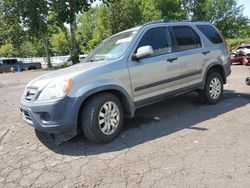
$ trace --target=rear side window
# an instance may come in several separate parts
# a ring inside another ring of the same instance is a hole
[[[141,40],[138,45],[137,49],[143,46],[148,46],[148,45],[152,46],[154,52],[153,56],[155,56],[165,54],[171,52],[171,48],[168,37],[168,31],[166,27],[157,27],[159,28],[154,28],[150,29],[147,31],[146,32],[141,39]]]
[[[176,41],[178,45],[178,51],[190,50],[192,49],[199,48],[202,46],[200,38],[198,35],[191,27],[187,26],[173,26],[172,29],[175,36]]]
[[[197,25],[197,28],[209,39],[212,43],[217,44],[223,43],[223,41],[219,33],[218,32],[213,26],[209,25]]]

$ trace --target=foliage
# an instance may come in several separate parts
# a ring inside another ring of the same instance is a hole
[[[45,0],[0,0],[0,49],[1,55],[26,57],[35,56],[47,56],[49,62],[49,55],[65,55],[70,54],[74,63],[78,61],[78,57],[79,53],[83,54],[89,52],[104,39],[113,34],[145,23],[151,21],[164,18],[170,20],[184,20],[188,18],[192,18],[198,20],[210,21],[218,27],[229,40],[229,44],[237,43],[238,45],[242,41],[249,41],[250,35],[250,30],[249,19],[242,14],[244,7],[238,6],[236,0],[105,0],[98,2],[104,2],[95,7],[91,7],[91,3],[96,0],[55,0],[51,1]]]
[[[9,43],[2,45],[0,48],[0,58],[1,56],[4,57],[11,57],[16,56],[14,48],[12,44],[10,43]]]
[[[89,46],[89,41],[91,41],[92,40],[95,27],[96,26],[97,14],[100,16],[98,13],[99,9],[97,8],[93,8],[83,14],[79,17],[79,25],[77,33],[77,37],[79,44],[80,50],[83,52],[89,52],[92,48],[90,44]],[[100,19],[99,17],[98,19]],[[100,24],[102,24],[101,22]]]
[[[67,40],[66,40],[64,32],[60,31],[60,32],[53,35],[52,36],[50,40],[51,41],[52,51],[53,51],[55,55],[67,55],[68,53]]]
[[[250,38],[236,38],[232,39],[227,39],[227,41],[229,48],[237,46],[235,47],[237,47],[241,45],[243,43],[245,43],[250,44]]]
[[[50,3],[51,11],[55,13],[56,19],[58,22],[63,23],[67,23],[70,25],[71,47],[71,51],[70,51],[73,64],[78,63],[79,61],[79,46],[77,42],[76,35],[76,27],[77,29],[76,20],[76,16],[77,14],[86,12],[91,7],[91,3],[92,3],[96,0],[53,0],[55,1],[50,1]],[[109,1],[107,0],[104,2]]]
[[[141,0],[140,6],[140,10],[142,15],[142,22],[144,23],[155,20],[161,19],[161,13],[157,6],[158,6],[157,1],[153,0]]]
[[[250,32],[249,21],[247,17],[243,16],[243,7],[241,6],[237,6],[237,2],[234,0],[194,0],[191,4],[191,10],[194,14],[193,18],[198,20],[202,20],[209,21],[216,25],[222,32],[226,37],[231,38],[245,37],[249,36]]]
[[[238,37],[242,37],[242,35],[241,31],[243,27],[247,26],[248,22],[247,18],[243,16],[243,7],[241,6],[237,6],[237,2],[234,0],[218,0],[213,2],[213,4],[212,8],[214,12],[211,21],[213,23],[223,32],[225,36],[231,38]]]
[[[38,50],[34,44],[35,43],[29,42],[31,41],[26,41],[22,43],[21,48],[20,55],[23,57],[33,57],[39,55]]]
[[[190,7],[190,11],[194,12],[193,13],[193,19],[196,20],[210,21],[212,17],[212,0],[194,0],[192,1],[191,2]]]
[[[183,20],[187,18],[187,12],[189,12],[185,9],[183,9],[178,0],[158,0],[154,2],[156,2],[156,6],[159,11],[160,9],[161,14],[161,18],[164,18],[170,20]]]
[[[93,32],[92,39],[88,42],[87,47],[90,49],[92,49],[104,39],[111,35],[111,31],[108,24],[108,18],[107,14],[108,14],[107,10],[105,6],[100,6],[102,7],[98,8],[96,21],[95,23],[95,27]]]
[[[140,4],[138,0],[116,0],[107,7],[108,19],[108,26],[111,33],[112,34],[114,34],[122,31],[136,26],[141,24],[142,16],[141,12],[139,11],[140,9]]]
[[[49,39],[49,25],[50,23],[48,17],[49,10],[48,5],[48,1],[46,0],[39,0],[35,1],[31,0],[20,0],[16,1],[10,0],[4,0],[4,4],[3,5],[5,13],[5,14],[14,19],[24,28],[27,29],[27,33],[31,36],[36,38],[40,38],[42,39],[45,51],[48,67],[52,67],[50,60]]]

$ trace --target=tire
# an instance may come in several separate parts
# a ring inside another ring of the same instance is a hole
[[[94,96],[87,100],[82,109],[81,116],[80,121],[81,119],[81,127],[84,134],[89,141],[96,143],[107,143],[113,140],[118,136],[121,129],[123,125],[124,117],[124,112],[121,103],[118,98],[114,95],[110,93],[101,93]]]
[[[199,92],[200,97],[202,101],[208,104],[214,104],[218,103],[221,99],[223,95],[223,82],[221,74],[217,72],[213,72],[208,75],[208,76],[205,83],[204,89]]]

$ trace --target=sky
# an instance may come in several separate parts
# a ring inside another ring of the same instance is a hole
[[[249,19],[250,17],[250,4],[249,0],[237,0],[239,6],[240,5],[244,5],[245,8],[243,13],[246,17],[247,15]]]

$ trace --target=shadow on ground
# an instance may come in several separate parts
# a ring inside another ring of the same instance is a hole
[[[96,155],[109,152],[118,151],[136,146],[136,145],[144,143],[157,138],[163,137],[184,129],[190,129],[194,131],[205,131],[209,129],[202,127],[201,123],[216,117],[240,107],[247,105],[250,101],[250,94],[236,93],[231,90],[226,90],[222,101],[215,105],[205,105],[199,102],[196,92],[166,100],[137,110],[136,114],[134,118],[125,120],[124,128],[119,137],[111,143],[104,145],[99,145],[91,143],[85,139],[83,135],[79,135],[68,141],[60,145],[55,145],[46,133],[36,132],[37,136],[42,143],[51,150],[57,153],[71,156]]]

